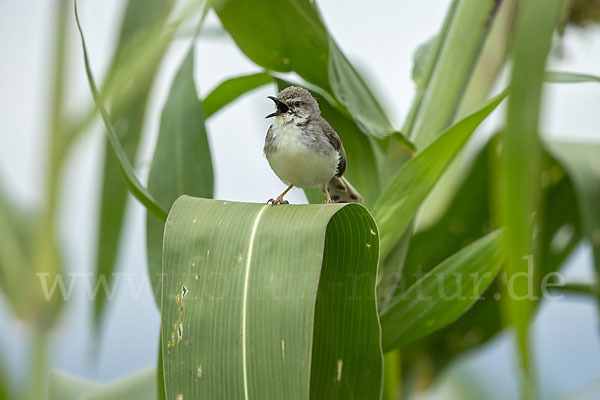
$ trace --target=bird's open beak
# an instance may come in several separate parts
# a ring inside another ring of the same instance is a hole
[[[276,97],[272,96],[268,96],[269,99],[273,100],[277,108],[277,111],[266,116],[265,118],[270,118],[272,117],[281,115],[286,113],[289,109],[287,105]]]

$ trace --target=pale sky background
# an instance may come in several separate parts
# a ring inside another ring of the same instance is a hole
[[[0,66],[0,183],[22,203],[31,206],[40,203],[43,186],[43,163],[49,69],[51,59],[54,10],[54,2],[47,0],[0,0],[0,46],[3,56]],[[53,334],[52,366],[65,372],[101,381],[109,381],[155,363],[158,342],[159,314],[152,300],[146,273],[144,226],[144,209],[132,199],[120,261],[120,271],[134,276],[134,286],[143,285],[138,299],[128,288],[126,282],[118,286],[115,298],[109,305],[99,349],[99,359],[90,358],[91,331],[90,326],[91,306],[83,286],[78,285]],[[415,92],[410,77],[413,52],[418,45],[436,33],[447,10],[449,0],[421,0],[417,2],[342,0],[318,1],[328,27],[351,60],[363,71],[386,107],[395,126],[400,127]],[[600,393],[600,342],[595,304],[587,298],[567,298],[542,305],[533,328],[533,344],[544,398],[553,399],[568,395],[585,386],[593,393]],[[267,86],[246,95],[211,119],[208,126],[216,177],[216,198],[262,202],[280,192],[285,187],[270,170],[262,154],[263,139],[269,122],[263,118],[273,108],[266,96],[272,94],[275,88]],[[103,131],[98,121],[94,128],[78,142],[69,160],[64,178],[60,233],[69,271],[82,273],[91,272],[93,265],[102,145]],[[546,134],[554,138],[600,140],[600,84],[548,86],[542,125]],[[505,333],[487,345],[483,350],[466,356],[449,375],[459,379],[467,377],[491,399],[507,399],[516,397],[517,384],[512,374],[515,364],[509,337]],[[107,69],[116,37],[124,2],[117,0],[91,1],[79,0],[81,17],[95,74],[98,80]],[[196,47],[196,85],[203,96],[224,78],[260,70],[239,51],[228,37],[200,38]],[[186,38],[174,44],[161,68],[152,97],[145,128],[147,133],[136,164],[141,178],[145,179],[154,148],[160,113],[171,81],[189,43]],[[600,74],[600,28],[568,31],[562,40],[562,58],[552,57],[551,69]],[[15,319],[0,295],[0,361],[15,382],[26,380],[29,337],[27,327]],[[69,107],[74,110],[84,110],[91,100],[82,65],[79,42],[71,19]],[[568,264],[566,276],[574,280],[588,280],[592,278],[590,249],[581,245]],[[298,189],[289,194],[290,202],[304,202],[304,196]],[[206,24],[213,27],[219,23],[211,13]]]

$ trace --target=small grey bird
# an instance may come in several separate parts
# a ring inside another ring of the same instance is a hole
[[[361,196],[343,176],[346,166],[346,155],[340,138],[333,128],[320,114],[320,110],[317,102],[308,91],[300,87],[290,86],[281,91],[277,97],[269,96],[275,103],[277,111],[265,117],[275,119],[268,130],[265,140],[264,153],[273,171],[289,187],[275,199],[269,199],[268,204],[289,204],[283,198],[292,187],[307,188],[320,187],[327,197],[326,203],[341,202],[362,202]]]

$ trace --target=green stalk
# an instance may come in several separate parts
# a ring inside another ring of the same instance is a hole
[[[41,400],[46,398],[48,359],[48,337],[46,332],[38,331],[33,334],[31,350],[32,349],[30,356],[31,361],[30,368],[32,372],[30,379],[29,385],[25,399],[30,400]]]
[[[439,41],[439,47],[432,63],[424,92],[414,100],[417,104],[414,117],[409,118],[406,134],[414,141],[418,149],[422,149],[433,140],[453,121],[480,54],[481,49],[489,32],[500,2],[496,0],[455,0],[451,6],[447,19],[444,24]]]
[[[61,266],[58,260],[58,252],[56,234],[56,219],[59,190],[61,164],[60,159],[60,142],[64,124],[64,95],[66,71],[69,6],[69,0],[58,0],[58,6],[56,12],[54,63],[51,73],[51,102],[49,116],[49,130],[47,148],[45,201],[38,224],[36,232],[33,261],[35,272],[44,272],[49,273],[51,277],[60,273]],[[33,317],[33,351],[30,369],[32,373],[31,382],[27,390],[27,399],[34,400],[42,400],[46,386],[47,360],[47,332],[51,326],[62,304],[61,300],[46,301],[43,297],[40,289],[36,282],[28,282],[30,286],[37,287],[36,296],[39,309]]]
[[[598,283],[589,284],[587,283],[567,283],[560,286],[551,287],[550,290],[565,294],[585,296],[597,296],[598,292]]]
[[[540,216],[541,190],[542,148],[539,135],[539,117],[546,60],[550,50],[554,31],[562,5],[562,0],[529,0],[523,4],[516,26],[514,60],[510,84],[510,94],[506,119],[506,127],[502,135],[502,151],[495,169],[497,185],[494,208],[496,221],[506,229],[503,246],[506,256],[507,283],[520,274],[539,271],[538,250],[534,232],[545,223],[538,217],[532,222],[532,215]],[[532,399],[537,397],[533,361],[530,355],[528,330],[533,311],[533,302],[529,297],[529,286],[522,280],[514,280],[514,285],[507,286],[510,295],[504,297],[503,316],[507,322],[515,328],[520,360],[525,377],[522,398]]]
[[[405,135],[410,138],[413,136],[412,133],[416,117],[422,105],[425,92],[425,88],[429,86],[434,68],[440,56],[440,53],[454,17],[457,6],[460,0],[453,0],[447,13],[441,30],[437,37],[435,46],[433,50],[433,54],[425,70],[425,74],[422,85],[422,89],[418,90],[402,130]]]
[[[401,360],[401,356],[400,351],[396,349],[384,355],[384,383],[382,400],[399,400],[402,396],[402,383]]]

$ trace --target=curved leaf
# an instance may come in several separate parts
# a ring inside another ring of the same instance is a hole
[[[544,79],[545,81],[551,83],[583,83],[600,82],[600,77],[594,75],[560,71],[546,71]]]
[[[496,231],[475,242],[446,260],[440,264],[396,298],[395,297],[381,315],[383,351],[403,346],[453,322],[471,307],[494,279],[503,262],[503,255],[500,249],[501,231]]]
[[[572,180],[576,189],[581,218],[581,222],[586,236],[592,245],[594,263],[597,276],[600,276],[600,162],[600,143],[569,143],[547,142],[547,146],[549,150],[561,163]]]
[[[333,92],[338,100],[346,107],[361,130],[370,135],[380,138],[384,138],[395,133],[395,130],[389,121],[383,109],[363,79],[341,51],[333,38],[329,38],[329,79]],[[399,132],[395,136],[399,136],[406,140]]]
[[[174,79],[162,113],[158,137],[148,179],[148,190],[152,193],[163,208],[169,209],[177,198],[184,194],[208,198],[213,197],[214,181],[211,155],[204,121],[202,105],[198,99],[193,78],[194,64],[193,46],[189,51]],[[151,214],[147,213],[146,239],[147,243],[148,271],[156,303],[160,306],[162,263],[162,250],[164,223]]]
[[[327,78],[328,52],[328,34],[311,2],[307,0],[279,0],[276,5],[270,0],[256,0],[251,2],[243,0],[209,0],[225,28],[241,50],[253,61],[267,69],[280,72],[294,71],[308,81],[328,91],[329,85]]]
[[[496,137],[480,154],[473,165],[469,174],[444,214],[434,225],[413,235],[401,281],[396,292],[397,296],[441,262],[489,232],[493,228],[489,203],[489,192],[492,185],[490,174],[491,163],[498,150],[498,142]],[[431,359],[436,374],[441,372],[456,358],[485,343],[507,326],[501,315],[500,302],[495,296],[500,296],[498,284],[492,284],[483,295],[484,299],[478,301],[454,323],[405,348],[403,352],[404,360],[418,354],[426,354]],[[535,279],[534,286],[538,287],[546,274],[557,271],[580,241],[581,233],[577,204],[573,187],[568,177],[555,161],[548,159],[544,173],[548,178],[548,185],[544,187],[546,204],[542,212],[545,223],[540,234],[541,243],[540,256],[541,273]]]
[[[205,116],[207,119],[227,105],[242,95],[254,89],[274,81],[273,77],[267,73],[256,73],[254,74],[241,76],[228,79],[221,83],[206,96],[202,103]]]
[[[375,297],[375,284],[378,255],[378,236],[376,224],[365,208],[357,204],[273,206],[199,199],[184,196],[175,203],[167,221],[165,233],[162,317],[163,351],[165,385],[168,399],[183,398],[231,399],[235,398],[284,399],[379,398],[382,378],[382,357]]]
[[[129,160],[127,154],[121,145],[119,138],[114,128],[110,117],[105,107],[94,80],[83,33],[77,12],[77,7],[75,7],[75,13],[77,25],[81,40],[85,66],[89,85],[93,95],[95,103],[100,113],[107,130],[107,134],[111,148],[115,157],[117,158],[120,170],[131,192],[146,208],[160,219],[166,220],[167,212],[159,206],[155,200],[141,184],[135,175],[134,169]]]
[[[450,128],[434,142],[414,158],[405,163],[382,193],[374,207],[374,214],[381,231],[381,246],[382,258],[387,257],[401,238],[411,222],[418,209],[446,168],[474,131],[483,121],[501,102],[506,94],[502,93],[478,111],[465,118]]]
[[[58,372],[54,371],[50,374],[50,380],[48,392],[48,400],[104,400],[108,399],[115,400],[153,400],[157,398],[156,393],[156,371],[153,367],[134,375],[117,381],[108,385],[96,383],[88,380],[74,377]]]
[[[248,57],[259,65],[269,70],[284,72],[294,71],[307,81],[334,95],[338,101],[346,107],[362,131],[367,134],[382,138],[396,133],[381,106],[369,87],[343,54],[329,34],[321,19],[315,2],[308,0],[279,0],[275,8],[270,0],[258,0],[250,2],[243,0],[211,0],[211,3],[224,26],[239,47]],[[403,140],[408,141],[401,134],[397,133]]]
[[[509,280],[517,274],[529,272],[529,259],[534,261],[534,270],[539,270],[537,248],[534,237],[535,226],[544,222],[537,219],[532,223],[532,215],[536,215],[540,209],[542,154],[538,125],[546,60],[550,50],[554,32],[563,3],[561,0],[532,0],[523,4],[515,30],[514,60],[510,85],[510,95],[507,108],[506,127],[501,137],[502,151],[494,172],[497,183],[497,190],[493,199],[495,218],[498,224],[505,227],[504,244],[507,259],[506,270]],[[534,374],[531,370],[529,349],[528,328],[532,315],[534,303],[528,298],[529,286],[524,280],[515,280],[515,285],[511,289],[513,296],[506,296],[506,305],[504,309],[507,319],[516,329],[521,366],[527,374],[524,388],[524,396],[534,396]]]

